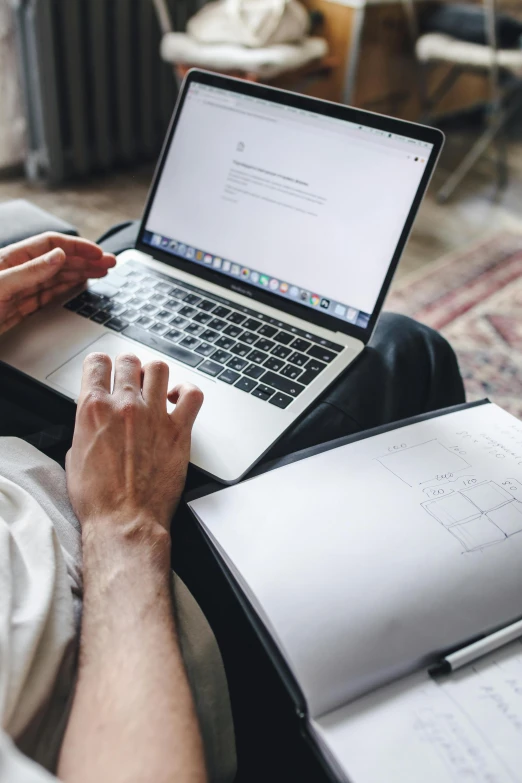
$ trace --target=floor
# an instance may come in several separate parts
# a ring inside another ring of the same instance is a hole
[[[494,179],[494,167],[491,161],[483,160],[474,169],[450,201],[444,205],[438,204],[435,197],[436,191],[470,143],[469,135],[450,135],[431,187],[422,205],[409,241],[400,264],[397,277],[401,277],[444,255],[496,230],[507,228],[522,231],[522,140],[513,141],[510,146],[510,178],[508,187],[498,194]],[[22,178],[13,178],[0,181],[0,201],[16,198],[26,198],[76,225],[84,236],[95,239],[115,223],[132,218],[139,218],[145,202],[153,168],[149,166],[94,179],[55,190],[45,190],[28,185]]]
[[[450,252],[461,248],[485,236],[502,229],[522,231],[522,139],[511,141],[509,149],[509,178],[507,187],[499,192],[496,183],[496,169],[492,158],[483,158],[470,173],[448,202],[440,205],[436,199],[437,191],[468,149],[472,139],[467,133],[457,136],[448,135],[445,148],[426,197],[420,209],[407,246],[400,263],[397,277],[402,276]]]
[[[83,182],[73,183],[59,189],[49,190],[30,185],[22,178],[11,178],[0,181],[0,202],[9,199],[24,198],[68,221],[77,227],[82,236],[95,240],[113,225],[119,222],[140,217],[146,198],[153,170],[151,165],[131,170],[119,172],[105,177],[99,176]]]

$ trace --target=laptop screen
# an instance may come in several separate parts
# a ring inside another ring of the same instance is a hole
[[[189,86],[142,233],[142,243],[251,285],[365,329],[373,313],[434,145],[428,142],[194,81]]]

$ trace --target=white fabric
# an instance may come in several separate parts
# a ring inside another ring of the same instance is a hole
[[[81,607],[81,542],[80,527],[68,500],[64,470],[24,441],[12,438],[0,438],[0,783],[48,783],[56,778],[47,773],[54,771],[69,712],[74,687],[76,655]],[[173,587],[181,649],[200,722],[211,780],[226,783],[234,779],[236,766],[234,734],[226,679],[220,654],[210,627],[194,599],[179,578],[173,575]]]
[[[249,47],[264,47],[269,45],[300,42],[309,31],[309,17],[305,8],[296,0],[216,0],[205,5],[187,24],[187,31],[195,40],[205,44],[237,44]]]
[[[161,45],[161,54],[164,61],[220,71],[231,71],[238,70],[248,73],[254,73],[262,78],[272,78],[282,73],[302,67],[315,60],[324,57],[328,52],[328,44],[324,39],[314,37],[306,38],[301,44],[282,44],[261,48],[253,49],[237,45],[228,45],[222,44],[208,45],[200,44],[188,35],[180,33],[171,33],[164,36]]]
[[[73,606],[64,556],[56,533],[49,517],[28,493],[7,479],[0,477],[0,713],[3,728],[15,738],[20,737],[50,695],[66,648],[74,637]]]
[[[420,36],[416,45],[416,53],[419,60],[423,62],[435,61],[452,63],[478,69],[489,70],[492,66],[492,49],[487,46],[461,41],[449,36],[437,33],[431,33]],[[499,66],[516,74],[522,74],[522,50],[518,49],[501,50],[497,51],[497,60]]]
[[[0,781],[48,780],[48,776],[18,753],[13,755],[13,748],[6,736],[10,737],[25,751],[30,745],[32,758],[50,768],[55,763],[58,747],[48,735],[49,724],[53,722],[61,738],[60,719],[67,711],[67,702],[73,686],[72,662],[76,635],[74,594],[81,590],[77,560],[78,550],[66,540],[60,540],[49,515],[27,490],[2,475],[0,482]],[[22,450],[28,452],[27,471],[38,470],[29,446],[23,443]],[[59,467],[51,468],[53,478],[60,480]],[[16,465],[16,452],[12,460]],[[21,771],[13,776],[14,769]]]

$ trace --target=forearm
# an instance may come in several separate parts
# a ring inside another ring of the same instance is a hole
[[[58,774],[67,783],[131,783],[152,780],[156,783],[198,783],[206,779],[201,741],[191,696],[177,640],[171,600],[170,536],[157,525],[129,526],[126,533],[99,520],[95,528],[84,532],[84,601],[78,682],[71,715],[61,753]]]

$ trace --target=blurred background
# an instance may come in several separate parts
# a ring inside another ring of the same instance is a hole
[[[190,65],[201,65],[327,99],[442,127],[448,136],[444,154],[400,267],[401,276],[491,230],[519,226],[522,205],[521,179],[522,155],[519,106],[522,102],[522,2],[518,0],[481,0],[456,4],[426,0],[302,0],[308,17],[306,33],[288,44],[290,56],[278,56],[276,44],[248,47],[234,39],[207,42],[204,1],[198,0],[0,0],[0,200],[25,197],[74,224],[85,237],[96,238],[114,223],[140,216],[153,169],[173,109],[180,80]],[[209,4],[226,6],[227,0]]]

